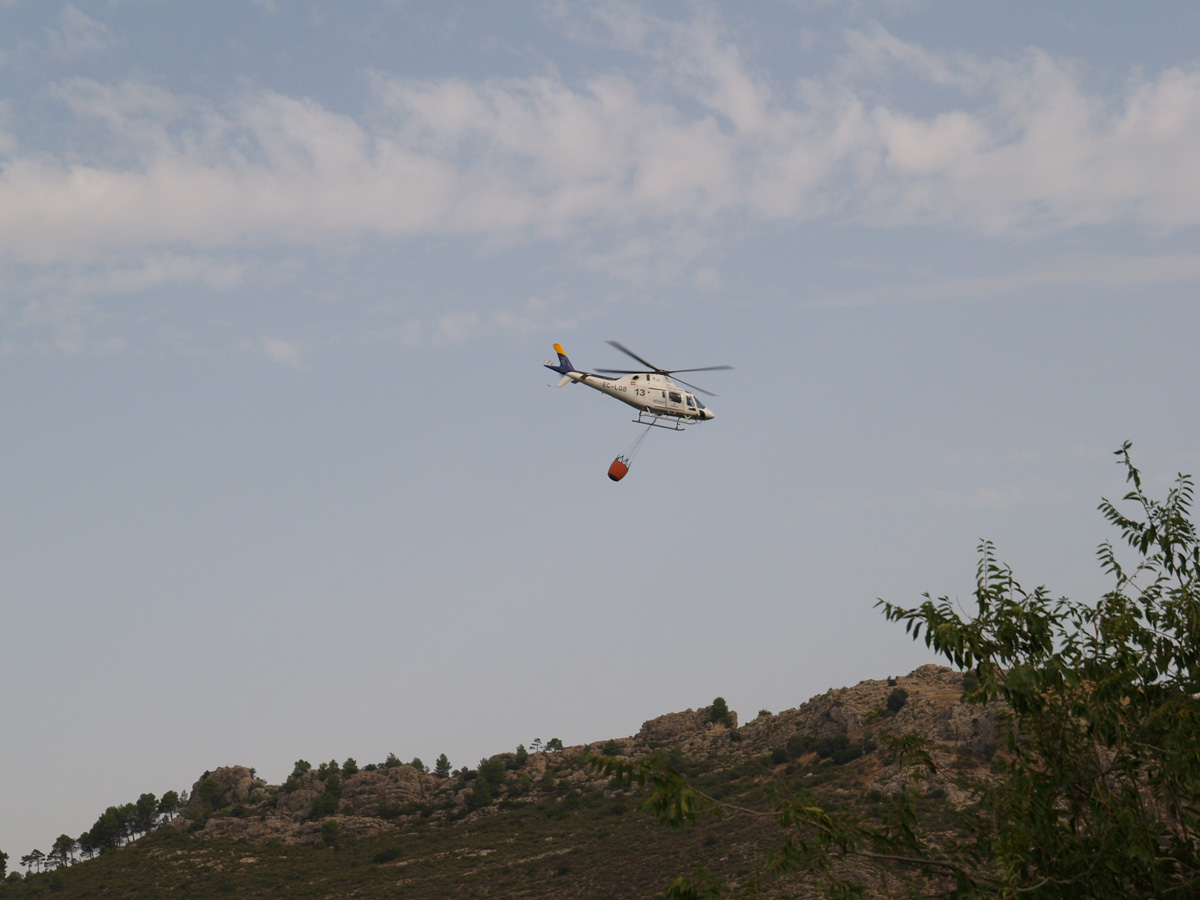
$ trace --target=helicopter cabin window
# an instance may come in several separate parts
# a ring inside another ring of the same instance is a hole
[[[680,394],[673,391],[669,393],[669,398],[671,402],[679,403],[682,402],[682,398]]]
[[[689,395],[686,399],[687,405],[691,408],[695,409],[695,404],[693,400],[693,397]]]

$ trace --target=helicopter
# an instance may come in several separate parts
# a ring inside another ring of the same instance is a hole
[[[689,424],[711,420],[716,416],[695,394],[683,389],[681,384],[708,396],[717,395],[679,379],[678,385],[669,377],[678,372],[710,371],[732,369],[729,365],[685,369],[667,370],[654,366],[616,341],[606,342],[646,367],[639,370],[599,369],[604,375],[578,370],[573,366],[560,343],[552,345],[557,355],[557,363],[550,357],[543,365],[563,376],[556,386],[561,387],[571,382],[583,384],[638,409],[635,423],[681,431]]]

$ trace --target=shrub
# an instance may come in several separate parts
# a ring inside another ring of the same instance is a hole
[[[502,760],[498,758],[491,759],[481,759],[478,768],[479,777],[488,782],[489,786],[493,789],[500,787],[504,780],[506,771],[505,766]]]
[[[379,851],[372,856],[372,862],[376,864],[383,864],[397,860],[402,856],[402,850],[398,847],[390,847]]]
[[[615,739],[610,739],[603,744],[602,755],[607,756],[617,756],[620,752],[620,746]]]
[[[906,705],[908,697],[908,693],[904,688],[896,687],[888,696],[886,703],[887,708],[893,715]]]
[[[785,745],[786,750],[791,757],[795,758],[812,751],[814,742],[811,736],[807,735],[795,734],[788,739]]]
[[[315,819],[328,817],[335,814],[338,806],[338,798],[330,793],[326,792],[313,797],[310,808],[310,818]]]
[[[710,711],[710,722],[728,725],[732,725],[732,716],[723,697],[717,696],[713,702]]]
[[[820,758],[824,759],[830,758],[839,751],[846,750],[849,746],[849,737],[845,734],[838,734],[819,739],[815,744],[814,748]]]
[[[492,801],[493,795],[492,789],[486,777],[479,777],[474,780],[472,789],[467,795],[465,799],[466,806],[468,810],[473,811],[489,805]]]
[[[344,834],[342,826],[336,819],[329,818],[321,825],[321,836],[324,843],[329,846],[335,849],[339,848]]]
[[[202,780],[197,790],[200,799],[206,803],[209,809],[214,811],[219,809],[225,804],[225,793],[218,782],[211,775]]]

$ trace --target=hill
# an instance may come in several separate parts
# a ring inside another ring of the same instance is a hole
[[[902,677],[831,690],[790,711],[762,714],[738,728],[736,715],[709,706],[649,719],[634,736],[553,751],[497,754],[474,769],[439,777],[392,759],[383,765],[299,767],[283,785],[268,785],[243,765],[216,768],[197,779],[185,808],[170,823],[133,842],[73,865],[7,883],[0,890],[4,900],[52,891],[60,897],[155,897],[170,891],[186,896],[399,897],[627,898],[662,895],[664,884],[699,861],[734,884],[758,869],[774,848],[777,831],[761,815],[736,815],[678,830],[664,828],[642,809],[638,791],[599,776],[587,760],[589,752],[634,759],[657,750],[670,753],[676,765],[708,796],[749,809],[762,809],[767,792],[811,790],[827,808],[874,816],[904,780],[900,765],[880,746],[882,732],[923,736],[938,770],[923,786],[919,814],[949,830],[970,800],[955,787],[955,773],[985,771],[996,743],[995,711],[961,703],[963,674],[930,664]],[[870,896],[888,896],[896,884],[886,866],[859,866]]]

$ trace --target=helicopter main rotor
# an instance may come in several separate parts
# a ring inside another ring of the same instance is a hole
[[[670,378],[674,373],[681,372],[728,370],[734,367],[726,365],[669,370],[657,367],[647,361],[616,341],[609,340],[608,343],[648,368],[640,370],[598,369],[598,371],[608,374],[658,374]],[[680,379],[675,379],[680,383],[708,396],[719,396],[711,392]]]

